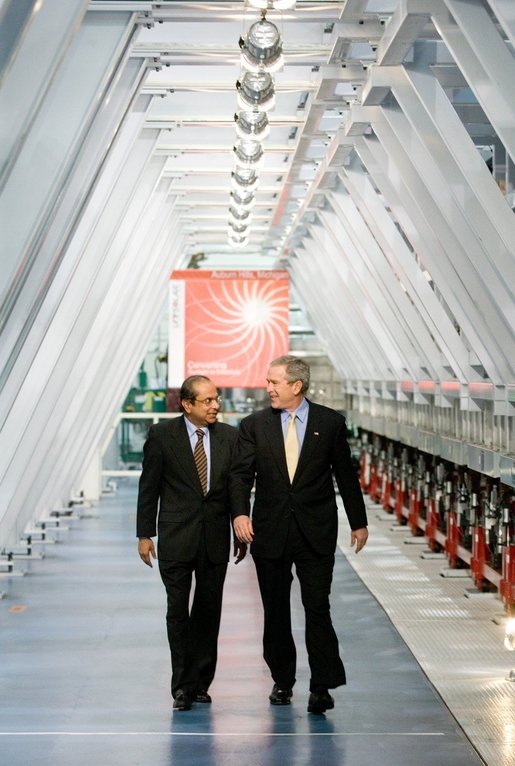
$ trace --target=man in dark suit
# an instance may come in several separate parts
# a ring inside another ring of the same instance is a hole
[[[221,400],[213,381],[203,376],[191,376],[184,381],[180,393],[183,416],[151,426],[144,448],[143,466],[139,486],[137,520],[138,552],[144,563],[151,567],[156,554],[152,537],[156,535],[157,521],[159,571],[167,593],[167,627],[172,667],[171,687],[174,710],[189,710],[194,702],[210,703],[209,687],[215,672],[223,588],[230,551],[230,516],[228,492],[228,476],[237,430],[231,426],[216,422]],[[236,540],[234,549],[237,564],[246,554],[246,545]],[[191,610],[189,605],[193,573],[195,577],[195,587]]]
[[[299,580],[306,621],[305,636],[311,675],[308,711],[320,714],[334,707],[334,700],[328,690],[346,683],[344,666],[339,655],[338,641],[331,621],[329,600],[338,530],[338,520],[333,478],[334,474],[351,528],[351,544],[358,553],[365,544],[368,536],[366,511],[357,475],[351,461],[344,416],[331,409],[308,401],[304,396],[309,386],[310,369],[304,361],[291,356],[284,356],[273,361],[268,372],[267,387],[272,406],[242,419],[230,477],[231,509],[235,534],[241,542],[251,544],[264,610],[264,658],[270,669],[274,684],[269,699],[273,705],[290,704],[296,674],[296,651],[291,628],[290,593],[293,563]],[[250,493],[255,481],[255,502],[250,516]]]

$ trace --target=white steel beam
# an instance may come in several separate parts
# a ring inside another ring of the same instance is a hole
[[[77,239],[81,250],[79,259],[73,252],[73,242],[69,255],[72,267],[65,292],[54,296],[53,291],[61,291],[61,286],[53,285],[45,299],[53,316],[42,338],[38,336],[37,349],[29,361],[28,371],[23,355],[19,357],[8,382],[16,386],[8,404],[2,395],[2,408],[6,407],[0,438],[0,495],[4,512],[0,521],[0,530],[11,539],[22,531],[30,517],[41,509],[38,495],[31,495],[31,502],[26,502],[39,472],[60,474],[58,462],[46,467],[45,456],[59,433],[60,421],[54,414],[74,391],[69,381],[81,373],[93,386],[96,382],[88,377],[88,366],[102,342],[98,328],[90,335],[90,329],[106,298],[111,292],[119,270],[127,255],[126,250],[139,215],[139,209],[146,201],[152,188],[141,182],[143,173],[153,150],[157,136],[155,131],[144,131],[125,159],[122,172],[118,172],[114,185],[107,178],[106,189],[99,185],[96,197],[91,204],[91,216],[83,224],[94,227]],[[136,274],[145,266],[138,253],[134,253],[129,260]],[[152,164],[155,184],[165,160],[157,157]],[[84,348],[90,349],[90,356],[81,356]],[[118,167],[116,157],[113,164]]]
[[[326,228],[319,225],[308,227],[318,246],[314,250],[313,255],[316,259],[319,267],[331,264],[331,269],[323,284],[325,290],[336,283],[339,289],[332,306],[332,312],[336,321],[340,316],[339,331],[347,341],[350,336],[357,339],[357,353],[372,361],[381,369],[384,376],[388,376],[386,370],[390,369],[392,377],[402,377],[407,374],[403,367],[403,362],[395,342],[389,330],[385,328],[379,314],[379,309],[367,291],[363,289],[362,282],[358,277],[361,265],[359,261],[359,256],[348,236],[334,216],[332,225],[338,229],[338,237],[333,228]],[[326,297],[320,294],[319,300]]]
[[[117,62],[120,52],[128,43],[128,37],[132,32],[129,15],[115,13],[109,23],[102,24],[89,12],[74,37],[53,78],[37,116],[24,139],[23,146],[0,194],[0,227],[3,233],[3,267],[0,288],[0,323],[4,321],[17,295],[18,290],[32,268],[42,241],[59,204],[61,190],[79,157],[84,140],[108,91],[107,87],[113,74],[113,60]]]
[[[0,84],[0,113],[2,117],[0,124],[0,186],[1,190],[20,153],[28,134],[32,129],[59,69],[78,30],[88,5],[88,0],[45,0],[45,2],[34,2],[29,14],[24,19],[23,29],[18,31],[18,44],[11,50],[9,60],[1,73]],[[7,26],[2,32],[6,36],[14,31]],[[8,25],[9,17],[2,17],[2,24]],[[19,0],[12,0],[12,5]]]
[[[477,353],[492,380],[501,383],[508,374],[507,369],[499,370],[491,359],[491,346],[497,347],[497,342],[488,329],[484,327],[475,304],[454,265],[454,247],[460,247],[447,226],[444,232],[439,224],[441,217],[433,199],[412,164],[399,140],[385,121],[381,107],[358,107],[358,121],[363,120],[366,112],[379,140],[372,136],[365,136],[356,143],[356,150],[376,184],[381,189],[408,239],[420,257],[446,302],[450,306],[463,333]]]
[[[499,34],[491,18],[481,0],[438,0],[434,5],[432,12],[433,23],[452,54],[455,60],[511,157],[515,162],[515,101],[513,97],[513,91],[515,79],[515,60],[511,52]]]
[[[318,297],[312,289],[313,284],[320,276],[320,260],[314,256],[310,240],[306,238],[302,248],[295,251],[299,259],[291,265],[292,281],[312,321],[316,334],[327,341],[327,347],[331,349],[332,357],[338,359],[340,368],[345,370],[345,377],[372,377],[380,375],[380,369],[375,358],[358,353],[361,335],[359,325],[355,334],[352,329],[354,318],[350,317],[350,327],[340,319],[342,295],[332,264],[327,267],[327,277],[322,295]]]
[[[427,331],[442,351],[442,356],[439,361],[434,360],[438,378],[448,378],[450,369],[455,377],[463,382],[468,379],[470,374],[468,353],[453,323],[429,283],[415,253],[408,246],[391,216],[385,207],[385,203],[372,184],[368,174],[354,155],[348,165],[340,169],[340,177],[360,210],[375,240],[381,248],[392,270],[405,288]],[[349,140],[338,136],[336,140],[341,141]]]
[[[512,46],[515,48],[515,3],[511,0],[487,0],[488,4],[494,13],[505,32]]]
[[[513,243],[515,239],[515,219],[502,194],[435,77],[428,70],[400,67],[389,67],[388,78],[393,93],[402,110],[391,107],[384,108],[382,113],[419,174],[447,226],[447,237],[452,246],[454,264],[460,263],[459,273],[468,275],[468,289],[481,311],[476,320],[486,325],[485,329],[495,340],[489,347],[496,365],[509,380],[514,368],[515,338],[513,331],[515,324],[515,265]],[[384,70],[376,70],[371,75],[369,86],[372,95],[376,82],[382,87],[385,76]]]
[[[398,0],[397,6],[388,23],[378,45],[377,56],[377,64],[382,66],[402,63],[423,29],[430,19],[429,3],[425,0]]]
[[[378,309],[379,317],[393,335],[404,360],[404,367],[412,372],[413,378],[417,379],[429,377],[435,379],[441,376],[441,354],[412,300],[408,296],[407,289],[402,284],[368,226],[360,207],[356,205],[350,194],[328,192],[328,199],[336,211],[340,213],[342,222],[351,237],[360,256],[369,271],[363,273],[362,282],[363,289],[374,290],[373,300]],[[323,211],[321,215],[323,221]]]
[[[138,218],[134,218],[134,205],[127,210],[126,218],[132,217],[134,234],[119,263],[115,279],[111,283],[99,310],[90,326],[86,340],[76,360],[62,396],[65,413],[60,423],[59,431],[48,450],[47,461],[59,464],[59,471],[44,473],[34,498],[28,498],[29,503],[39,496],[42,507],[50,507],[64,495],[69,496],[89,463],[92,455],[101,443],[100,436],[121,405],[125,394],[138,369],[151,333],[166,300],[167,292],[167,277],[173,265],[168,247],[164,246],[163,233],[170,232],[169,222],[173,212],[173,200],[168,197],[166,185],[162,184],[153,192],[143,191],[142,198],[149,193]],[[152,178],[160,173],[159,163],[153,161],[146,170],[141,182],[142,186],[154,185]]]
[[[135,59],[129,61],[113,82],[113,87],[106,96],[94,122],[83,143],[77,160],[60,192],[58,203],[37,253],[33,266],[16,292],[16,299],[8,311],[5,305],[4,325],[0,332],[0,391],[22,347],[27,354],[26,344],[32,324],[36,319],[40,332],[44,331],[45,318],[39,311],[47,291],[58,274],[62,289],[67,289],[60,269],[65,253],[75,233],[90,196],[104,166],[109,152],[115,142],[121,142],[128,152],[144,118],[144,101],[140,99],[141,111],[128,112],[129,104],[133,98],[145,70],[143,62]],[[122,129],[127,120],[131,122],[132,128],[127,131]],[[32,333],[31,343],[37,342]]]

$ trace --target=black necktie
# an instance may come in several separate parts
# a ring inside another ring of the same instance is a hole
[[[197,429],[196,432],[198,439],[194,449],[194,459],[198,473],[202,489],[204,496],[207,492],[207,480],[208,476],[207,465],[207,458],[203,443],[204,431],[201,429]]]

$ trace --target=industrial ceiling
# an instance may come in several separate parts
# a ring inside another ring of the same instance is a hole
[[[273,0],[262,10],[281,35],[284,65],[272,74],[275,96],[251,216],[230,225],[237,140],[235,119],[244,71],[240,46],[263,13],[248,1],[56,0],[0,0],[0,225],[2,252],[0,294],[0,536],[16,541],[29,520],[67,498],[98,459],[166,304],[170,271],[190,267],[247,269],[287,268],[297,298],[336,372],[342,404],[357,425],[515,483],[515,219],[514,215],[515,157],[515,3],[511,0],[298,0],[291,9],[277,10]],[[228,233],[244,229],[243,242],[229,243]]]

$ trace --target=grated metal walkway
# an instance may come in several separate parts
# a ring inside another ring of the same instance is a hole
[[[406,645],[389,618],[360,578],[377,591],[386,584],[385,608],[389,613],[402,598],[399,587],[411,587],[413,600],[427,601],[426,609],[446,609],[438,617],[452,639],[457,625],[471,621],[453,610],[479,608],[471,603],[459,608],[451,600],[437,607],[432,598],[439,583],[410,565],[412,553],[390,543],[382,522],[374,522],[366,557],[338,554],[333,589],[333,616],[348,673],[348,685],[335,691],[336,708],[323,717],[306,714],[308,670],[303,644],[303,618],[298,591],[294,591],[294,623],[300,659],[292,706],[278,709],[267,704],[271,681],[261,656],[262,616],[252,560],[229,566],[224,605],[218,674],[212,687],[213,706],[197,705],[187,713],[172,713],[169,692],[169,660],[164,619],[164,593],[157,570],[144,569],[136,554],[134,534],[135,483],[127,481],[63,533],[63,542],[47,547],[45,559],[31,563],[27,577],[2,578],[1,587],[7,596],[0,603],[0,761],[11,766],[90,766],[94,763],[130,766],[240,766],[296,765],[361,766],[366,763],[388,766],[480,766],[483,762],[425,675],[433,665],[446,677],[439,658],[422,653],[419,665],[413,657],[419,633],[433,647],[428,621],[413,620],[410,608],[400,620],[402,630],[407,630]],[[493,743],[487,766],[505,766],[499,743]],[[460,652],[454,648],[453,660],[458,673]],[[393,563],[395,556],[405,557],[398,569]],[[471,704],[462,691],[461,708]],[[349,539],[346,531],[341,545],[345,551]]]
[[[384,513],[381,507],[369,504],[370,539],[366,556],[348,554],[348,561],[385,610],[433,684],[488,766],[512,766],[515,762],[515,683],[507,678],[515,662],[515,655],[504,649],[503,644],[506,616],[502,603],[496,595],[479,593],[465,570],[449,571],[445,556],[427,556],[427,547],[422,539],[413,537],[407,527],[399,527],[394,516]],[[348,544],[342,531],[338,542],[344,552]]]

